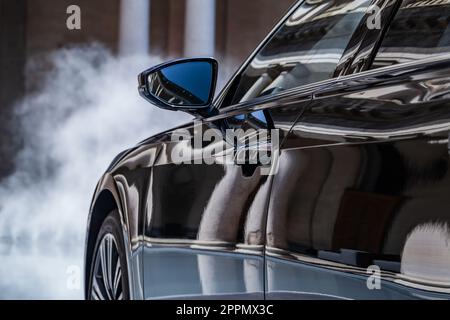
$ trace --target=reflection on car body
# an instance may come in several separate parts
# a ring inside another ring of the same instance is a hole
[[[91,298],[91,268],[95,255],[95,241],[104,217],[114,208],[120,213],[131,298],[158,299],[166,298],[319,299],[450,299],[450,174],[449,169],[450,81],[450,2],[377,0],[373,1],[306,1],[298,2],[232,79],[205,114],[192,108],[187,111],[200,116],[202,130],[213,129],[223,134],[222,140],[209,143],[221,145],[224,152],[236,152],[224,129],[278,129],[280,136],[278,171],[273,175],[263,175],[261,166],[220,162],[175,164],[170,155],[175,148],[191,149],[193,157],[201,157],[208,144],[199,147],[171,140],[171,133],[182,128],[192,140],[197,127],[191,123],[149,138],[117,158],[99,182],[91,209],[86,250],[86,295]],[[368,8],[373,5],[383,7],[380,30],[367,30]],[[380,268],[381,288],[375,289],[367,287],[368,269],[371,265]],[[414,35],[405,32],[404,25],[414,20]]]

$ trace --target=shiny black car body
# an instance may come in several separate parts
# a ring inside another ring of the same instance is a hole
[[[386,0],[364,1],[306,1],[295,4],[274,30],[242,66],[208,109],[187,110],[197,116],[197,124],[189,123],[179,128],[193,135],[197,125],[204,129],[213,128],[224,135],[221,142],[229,152],[237,152],[225,137],[224,128],[278,129],[279,143],[276,174],[263,175],[261,164],[174,164],[169,153],[178,145],[170,138],[175,129],[151,137],[117,156],[96,187],[89,217],[86,245],[86,298],[102,298],[99,293],[92,294],[98,235],[106,217],[115,211],[122,232],[123,267],[126,271],[127,298],[140,299],[180,298],[323,299],[431,299],[450,297],[450,182],[449,159],[450,105],[450,1]]]

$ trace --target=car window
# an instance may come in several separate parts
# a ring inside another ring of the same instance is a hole
[[[351,0],[347,1],[305,1],[287,20],[253,59],[244,71],[236,88],[231,104],[243,102],[259,97],[273,94],[288,89],[331,78],[354,32],[362,20],[371,1],[359,0]]]
[[[416,60],[443,54],[450,53],[450,1],[446,0],[438,1],[416,1],[407,0],[402,2],[401,6],[390,26],[382,42],[372,65],[372,69]]]

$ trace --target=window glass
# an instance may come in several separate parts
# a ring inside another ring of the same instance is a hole
[[[377,68],[412,61],[446,53],[450,53],[450,0],[434,1],[417,1],[405,0],[402,4],[397,14],[392,22],[386,35],[374,60],[372,68]]]
[[[273,94],[277,92],[330,78],[333,74],[352,35],[361,21],[371,1],[357,0],[348,1],[305,1],[267,43],[243,72],[231,103],[234,104],[247,101],[257,97]]]

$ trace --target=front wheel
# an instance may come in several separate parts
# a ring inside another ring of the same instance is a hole
[[[121,229],[119,213],[114,209],[107,217],[104,221],[98,234],[93,256],[93,262],[91,266],[90,283],[88,293],[88,299],[93,300],[125,300],[129,299],[129,290],[128,281],[127,264],[124,247],[123,234]]]

